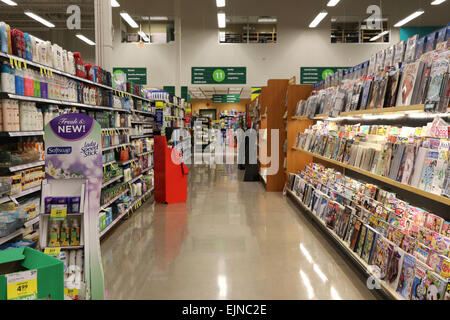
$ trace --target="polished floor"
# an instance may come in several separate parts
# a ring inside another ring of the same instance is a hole
[[[150,204],[146,205],[112,231],[102,243],[102,251],[107,299],[316,299],[376,299],[355,271],[313,225],[313,224],[299,213],[294,204],[280,193],[266,193],[261,182],[242,182],[243,173],[234,165],[218,165],[214,167],[199,165],[192,168],[189,180],[189,201],[185,204],[172,205]]]

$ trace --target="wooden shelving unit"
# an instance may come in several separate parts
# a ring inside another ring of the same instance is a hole
[[[450,206],[450,199],[445,197],[422,190],[396,181],[383,176],[377,175],[365,170],[331,159],[300,149],[292,147],[293,150],[303,153],[312,157],[316,160],[321,160],[335,165],[342,168],[354,171],[365,176],[379,181],[393,186],[400,189],[428,198],[440,203]]]
[[[306,116],[301,116],[299,117],[295,116],[298,102],[303,99],[307,99],[311,93],[312,89],[312,85],[289,85],[287,92],[288,96],[287,133],[287,169],[286,175],[290,173],[295,173],[299,170],[303,170],[307,164],[312,161],[312,157],[296,152],[291,148],[295,143],[299,132],[302,132],[313,124],[313,120],[309,120]]]

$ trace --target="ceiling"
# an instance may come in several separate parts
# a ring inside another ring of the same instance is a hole
[[[240,99],[251,99],[251,88],[241,87],[189,87],[189,94],[191,95],[191,99],[212,99],[213,95],[218,94],[235,94],[240,96]]]

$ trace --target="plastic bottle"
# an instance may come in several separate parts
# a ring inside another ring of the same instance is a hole
[[[24,33],[25,47],[25,58],[30,61],[32,61],[33,54],[32,44],[32,40],[31,36],[27,33]]]
[[[47,99],[48,97],[48,83],[47,79],[43,73],[37,76],[41,77],[40,78],[40,88],[41,98]]]
[[[37,42],[37,39],[35,37],[31,36],[32,52],[32,61],[38,63],[39,61],[38,40]]]
[[[77,220],[75,218],[72,222],[72,224],[70,234],[70,245],[72,246],[76,246],[80,245],[80,228]]]
[[[0,51],[6,53],[8,53],[8,40],[7,27],[6,23],[2,22],[0,22]]]
[[[24,95],[24,81],[21,70],[16,69],[15,72],[15,88],[16,92],[15,93],[20,95]]]
[[[37,109],[37,114],[36,129],[37,131],[41,131],[44,130],[44,123],[43,114],[41,109]]]
[[[41,96],[41,81],[40,83],[41,78],[38,72],[37,71],[33,71],[34,90],[34,97],[36,97],[40,98]]]
[[[1,66],[0,70],[1,76],[1,91],[4,92],[8,93],[12,93],[14,94],[16,92],[15,87],[15,75],[13,70],[10,66],[10,65],[5,62]]]
[[[55,222],[52,222],[50,230],[50,236],[49,247],[59,247],[60,245],[60,241],[59,243],[60,237],[60,229],[61,231],[60,225],[57,221],[53,221]]]
[[[60,238],[61,246],[64,247],[69,246],[70,241],[69,240],[70,230],[66,219],[62,224],[61,229],[61,233]]]
[[[30,70],[23,70],[22,73],[23,73],[24,81],[24,91],[26,96],[34,96],[34,82],[32,74]]]

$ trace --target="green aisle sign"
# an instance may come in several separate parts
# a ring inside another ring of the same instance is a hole
[[[240,96],[236,94],[226,94],[224,95],[213,95],[213,103],[239,103],[240,101]]]
[[[246,84],[246,67],[192,67],[192,84]]]
[[[126,74],[127,78],[127,82],[128,81],[136,85],[147,85],[147,68],[113,68],[113,72],[115,76],[117,72],[118,73],[122,73]]]
[[[300,74],[301,72],[300,79],[301,79],[300,84],[314,84],[321,81],[326,79],[329,76],[339,71],[348,69],[348,67],[301,67]]]

